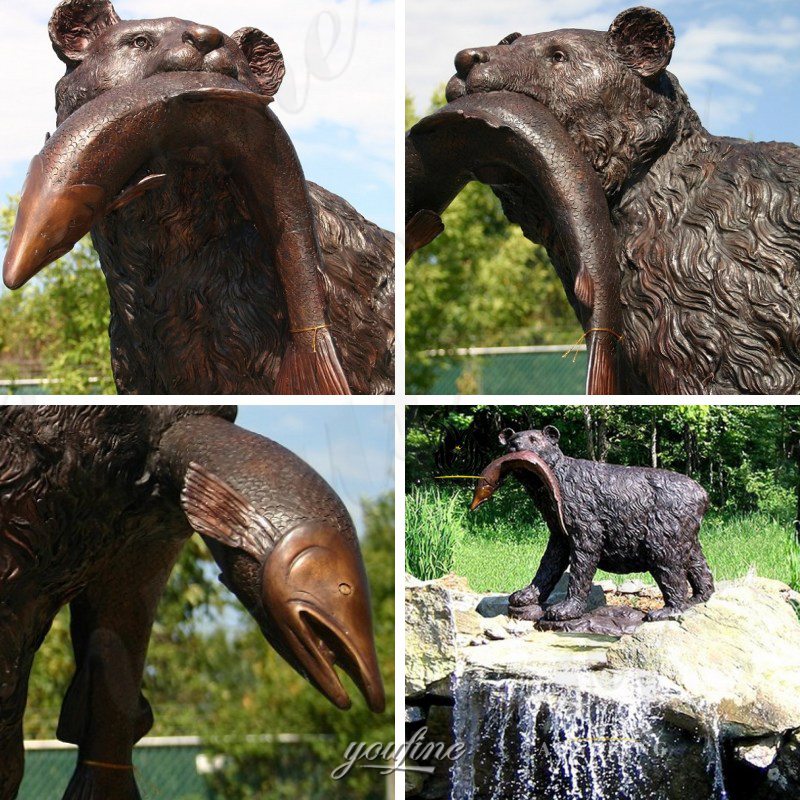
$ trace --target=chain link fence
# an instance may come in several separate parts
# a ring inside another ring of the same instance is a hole
[[[144,739],[134,752],[134,767],[143,800],[224,800],[210,793],[205,776],[213,769],[214,761],[206,755],[198,739],[194,737],[172,737],[161,739]],[[26,742],[25,774],[17,800],[60,800],[74,770],[76,761],[76,749],[58,742]]]
[[[143,739],[135,748],[133,761],[137,783],[143,800],[229,800],[223,794],[213,788],[215,774],[225,767],[227,756],[204,745],[198,737],[151,737]],[[18,795],[18,800],[61,800],[76,764],[76,748],[57,741],[26,741],[25,775]],[[247,737],[268,740],[287,749],[287,777],[297,773],[297,769],[308,768],[308,755],[302,748],[302,736],[287,735],[275,737]],[[385,794],[378,790],[378,795],[389,800],[393,797],[391,774],[387,777]]]
[[[546,346],[466,348],[450,353],[431,351],[425,354],[442,363],[436,367],[436,378],[428,393],[445,395],[468,394],[530,394],[553,395],[584,394],[587,370],[586,345],[553,345]]]

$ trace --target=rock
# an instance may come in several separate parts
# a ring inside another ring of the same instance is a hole
[[[569,572],[566,572],[560,580],[547,601],[547,605],[551,605],[559,602],[565,600],[569,577]],[[588,599],[587,609],[590,610],[606,605],[605,593],[601,586],[597,584],[593,584]]]
[[[615,640],[611,637],[534,631],[525,636],[487,642],[484,646],[472,647],[460,654],[465,670],[480,669],[493,673],[517,677],[553,677],[554,673],[566,673],[581,676],[581,671],[599,669],[606,666],[606,652]]]
[[[465,577],[457,575],[453,573],[449,573],[446,575],[432,582],[433,584],[451,591],[455,591],[467,593],[472,592],[468,581]]]
[[[782,739],[779,735],[771,735],[754,740],[747,740],[736,743],[733,748],[733,754],[736,759],[760,770],[767,770],[772,764],[778,752]]]
[[[640,597],[651,599],[662,599],[662,593],[660,589],[656,586],[645,586],[639,593]]]
[[[464,647],[469,646],[480,637],[475,637],[457,632],[456,635],[456,643],[458,647]]]
[[[422,583],[418,585],[407,585],[405,592],[405,636],[406,640],[405,661],[406,672],[405,687],[405,697],[414,697],[424,694],[431,684],[448,678],[456,668],[456,631],[453,611],[450,604],[448,591],[440,586]]]
[[[475,609],[481,616],[489,618],[501,615],[507,616],[509,608],[508,595],[488,595],[481,597]]]
[[[800,624],[791,606],[775,591],[767,591],[747,581],[720,583],[709,602],[690,608],[680,620],[644,624],[632,635],[624,637],[608,650],[608,662],[612,667],[641,669],[663,676],[676,684],[703,706],[716,709],[724,733],[731,736],[755,736],[800,727]]]
[[[462,611],[455,609],[453,613],[455,625],[458,633],[470,636],[476,636],[480,635],[484,627],[485,619],[472,609],[468,611]]]
[[[406,572],[404,576],[404,584],[406,588],[423,586],[424,582],[418,579],[410,573]]]
[[[536,626],[538,630],[596,634],[619,637],[625,634],[633,633],[644,621],[645,613],[625,605],[606,606],[595,609],[577,619],[563,620],[552,620],[540,619]]]
[[[406,704],[405,709],[405,720],[406,724],[411,724],[420,722],[425,720],[426,714],[420,706],[414,705]]]
[[[617,591],[617,584],[612,580],[606,580],[600,581],[597,585],[602,589],[605,594],[613,593]]]
[[[507,633],[504,629],[500,627],[494,628],[487,628],[484,633],[486,638],[491,641],[496,641],[505,639],[509,638]]]
[[[619,586],[617,590],[619,594],[639,594],[646,586],[639,580],[630,579],[632,580],[626,580],[621,584]]]
[[[520,619],[509,619],[509,620],[505,627],[508,632],[513,636],[519,636],[531,633],[534,629],[534,622]]]
[[[772,766],[768,772],[768,779],[775,788],[784,792],[783,797],[794,799],[800,797],[800,731],[796,730],[787,736]]]
[[[444,758],[435,758],[425,761],[426,765],[434,768],[433,773],[426,777],[419,796],[425,800],[449,800],[450,794],[450,775],[452,764],[451,759],[446,757],[453,744],[453,706],[441,705],[431,706],[424,740],[426,745],[440,745],[438,753],[444,755]]]

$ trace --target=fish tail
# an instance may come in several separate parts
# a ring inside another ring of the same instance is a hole
[[[606,332],[597,330],[593,333],[589,351],[589,362],[587,380],[587,395],[611,395],[619,393],[617,359],[615,354],[616,342],[612,336]]]
[[[315,327],[296,330],[291,333],[291,339],[283,357],[274,388],[275,394],[352,394],[339,361],[331,333],[327,326],[313,326]]]

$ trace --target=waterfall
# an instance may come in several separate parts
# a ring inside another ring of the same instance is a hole
[[[459,677],[455,689],[454,740],[464,744],[464,755],[452,767],[452,800],[657,800],[725,800],[716,726],[711,718],[707,731],[693,735],[664,721],[661,702],[671,689],[648,676],[632,673],[609,680],[609,673],[578,672],[541,679],[525,678],[498,678],[467,672]]]

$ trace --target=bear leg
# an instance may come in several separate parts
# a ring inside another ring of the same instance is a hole
[[[713,577],[707,562],[698,542],[691,552],[687,573],[688,580],[693,594],[690,602],[694,604],[707,601],[714,592],[714,582]]]
[[[554,621],[578,618],[585,613],[594,575],[598,567],[601,556],[600,552],[590,551],[573,547],[569,560],[570,574],[566,596],[564,600],[549,607],[545,610],[544,619]],[[596,536],[592,540],[596,542],[602,541],[601,536]]]
[[[677,619],[688,606],[688,583],[686,566],[670,563],[651,566],[650,571],[664,596],[665,606],[661,609],[655,609],[646,614],[645,621],[654,621],[672,619]]]
[[[566,569],[569,562],[569,543],[563,535],[556,536],[552,532],[536,573],[531,583],[527,586],[511,594],[509,598],[509,605],[516,607],[525,607],[545,602],[552,592]]]

